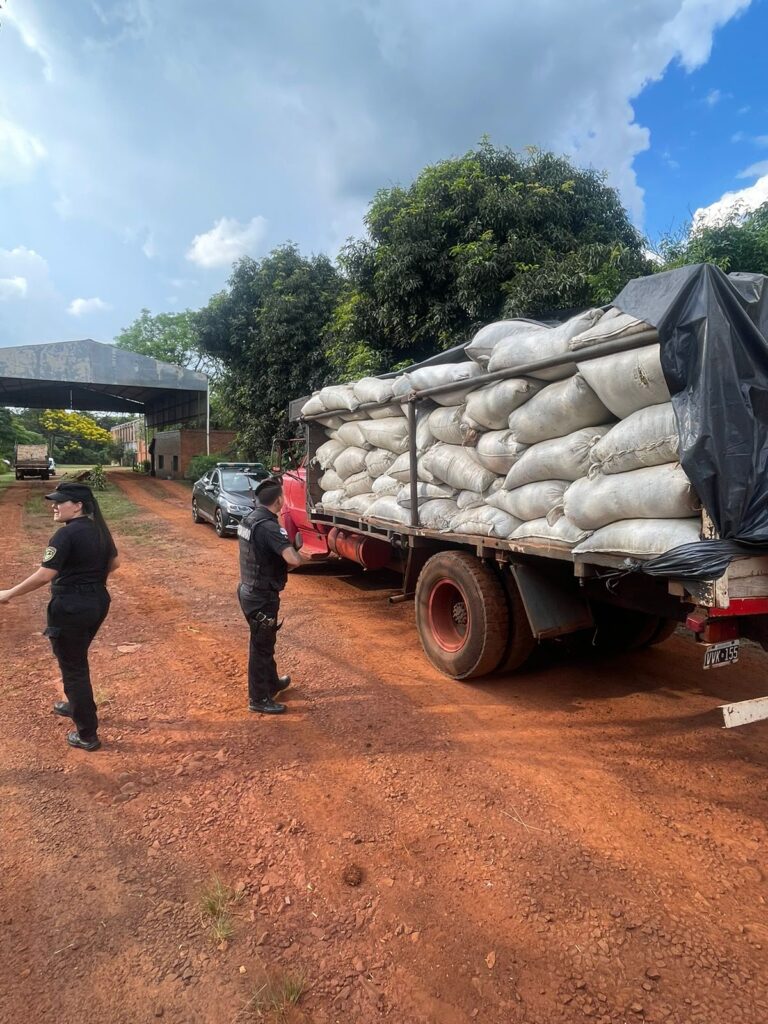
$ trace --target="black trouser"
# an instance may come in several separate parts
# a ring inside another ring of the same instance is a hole
[[[279,593],[275,591],[251,591],[240,586],[238,590],[238,597],[241,608],[250,628],[248,675],[249,701],[256,702],[271,698],[275,692],[278,676],[274,655],[276,642],[277,623],[280,601]],[[272,625],[259,620],[260,615],[272,622]]]
[[[50,638],[54,654],[59,664],[65,695],[69,703],[73,720],[78,733],[83,740],[90,741],[97,736],[98,720],[89,671],[88,652],[91,643],[107,615],[110,603],[110,598],[105,588],[95,588],[91,591],[68,590],[54,591],[48,607],[46,635]]]

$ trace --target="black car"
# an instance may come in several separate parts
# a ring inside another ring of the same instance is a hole
[[[192,494],[192,518],[195,523],[206,522],[212,523],[218,536],[222,537],[235,532],[241,520],[254,506],[253,486],[270,475],[262,463],[219,463],[194,484]]]

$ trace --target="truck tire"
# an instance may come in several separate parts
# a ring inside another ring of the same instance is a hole
[[[649,640],[645,642],[644,647],[650,647],[663,643],[672,636],[680,624],[677,620],[664,618],[659,619],[659,624]]]
[[[497,668],[497,673],[511,673],[524,666],[538,645],[536,639],[531,631],[528,617],[516,581],[508,567],[504,567],[500,573],[507,599],[509,622],[506,650]]]
[[[595,630],[590,632],[590,643],[593,649],[602,653],[610,654],[631,652],[648,645],[659,628],[661,619],[657,616],[600,602],[592,602],[592,610],[595,623]]]
[[[49,479],[49,472],[44,472],[41,477],[43,481],[47,482]]]
[[[486,675],[494,671],[504,656],[508,641],[509,615],[503,586],[498,577],[475,556],[464,552],[448,551],[434,555],[426,562],[417,581],[415,599],[417,628],[422,645],[430,662],[443,673],[455,679],[466,680]]]

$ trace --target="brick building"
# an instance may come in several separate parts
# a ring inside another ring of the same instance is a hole
[[[124,422],[110,428],[110,432],[116,444],[122,445],[124,449],[124,454],[121,464],[130,466],[141,463],[148,458],[146,441],[145,422],[143,417],[138,417],[132,420]]]
[[[186,429],[177,429],[159,432],[154,437],[153,468],[157,476],[164,479],[180,479],[186,476],[191,459],[195,456],[206,453],[206,430]],[[234,454],[233,450],[236,436],[234,431],[210,430],[210,450],[212,454],[217,453]]]

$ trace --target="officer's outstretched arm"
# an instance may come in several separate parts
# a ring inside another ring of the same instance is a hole
[[[305,560],[294,547],[287,547],[281,552],[283,560],[291,567],[297,567],[303,564]]]
[[[52,581],[58,574],[57,570],[40,567],[29,577],[14,587],[4,590],[0,590],[0,604],[7,604],[14,598],[33,591],[46,585]]]

